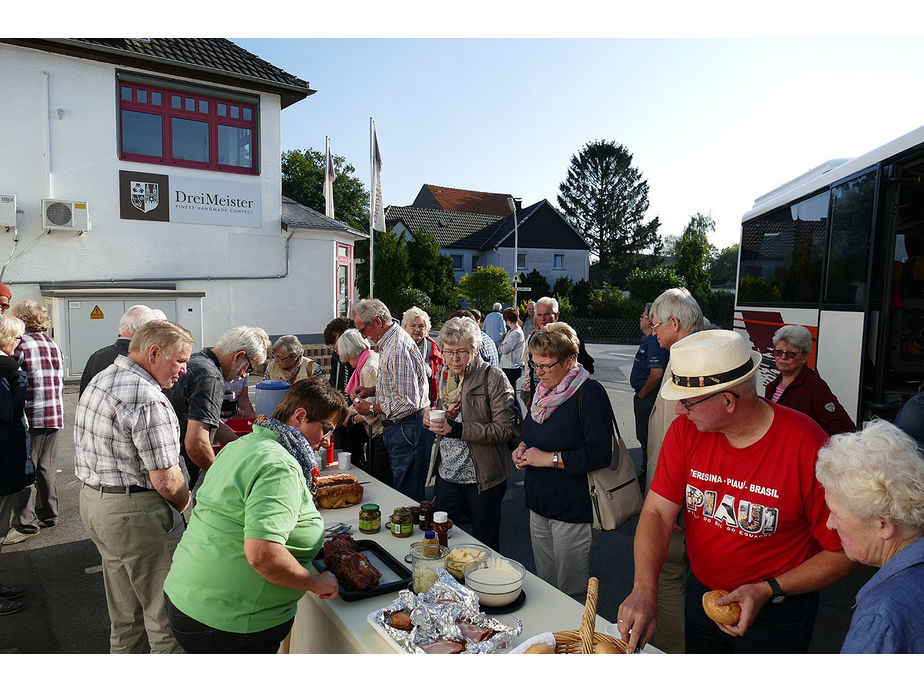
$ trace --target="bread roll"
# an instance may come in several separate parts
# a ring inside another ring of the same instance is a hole
[[[363,487],[358,483],[346,483],[323,487],[318,489],[315,499],[316,505],[321,508],[328,509],[334,509],[352,506],[361,502],[363,497]]]
[[[525,650],[524,654],[555,654],[555,650],[547,644],[543,643],[536,643]]]
[[[608,642],[604,641],[597,643],[594,647],[594,654],[621,654],[624,652],[616,646]]]
[[[714,590],[704,594],[702,599],[703,607],[707,616],[715,622],[728,625],[732,625],[738,622],[740,618],[741,612],[740,606],[736,603],[720,606],[715,603],[717,599],[728,594],[726,590]]]

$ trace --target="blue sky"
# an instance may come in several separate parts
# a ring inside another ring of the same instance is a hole
[[[383,191],[386,204],[410,205],[422,183],[513,194],[528,204],[543,198],[553,203],[572,155],[591,139],[615,140],[627,147],[650,186],[649,217],[660,216],[662,233],[679,234],[694,212],[711,213],[718,226],[711,242],[720,247],[736,242],[741,218],[755,198],[828,159],[856,156],[924,124],[924,40],[764,39],[262,39],[231,40],[310,83],[317,93],[282,112],[282,149],[323,148],[326,135],[331,137],[333,153],[346,157],[369,186],[369,117],[374,117],[383,157]]]

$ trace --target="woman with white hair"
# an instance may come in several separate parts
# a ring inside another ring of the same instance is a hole
[[[861,431],[833,436],[819,452],[816,468],[817,479],[825,487],[825,498],[831,513],[826,526],[837,532],[848,557],[863,564],[881,568],[858,592],[851,624],[842,648],[841,653],[924,653],[924,463],[913,438],[887,421],[875,420],[867,423]]]
[[[430,317],[426,312],[415,305],[403,313],[401,326],[412,338],[420,350],[422,355],[429,385],[429,396],[431,401],[435,400],[438,394],[437,375],[439,370],[445,363],[444,358],[439,346],[428,333],[431,327]]]
[[[264,379],[280,380],[292,384],[299,380],[310,377],[323,377],[324,373],[319,364],[304,355],[304,349],[299,339],[294,335],[284,335],[276,340],[272,346],[272,359],[267,365]]]
[[[773,355],[780,374],[766,386],[766,397],[772,401],[804,413],[818,423],[828,435],[855,431],[856,427],[848,414],[818,372],[807,365],[812,349],[812,340],[809,331],[801,325],[786,325],[777,330],[773,337]]]

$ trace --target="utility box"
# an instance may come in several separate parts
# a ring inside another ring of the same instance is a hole
[[[42,199],[42,225],[47,230],[74,230],[82,233],[90,230],[88,205],[86,201]]]
[[[0,194],[0,226],[7,227],[12,227],[17,226],[16,211],[16,195]]]

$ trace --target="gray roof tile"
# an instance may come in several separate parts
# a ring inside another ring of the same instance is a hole
[[[320,212],[287,197],[282,196],[282,220],[283,228],[301,228],[324,229],[349,233],[356,236],[367,238],[369,233],[351,228],[342,222],[330,218]]]

